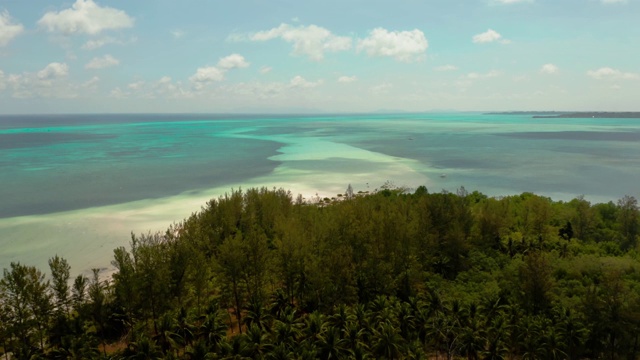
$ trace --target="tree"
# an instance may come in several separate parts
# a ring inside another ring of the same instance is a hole
[[[60,313],[68,314],[70,303],[69,292],[70,267],[65,259],[56,255],[48,261],[52,276],[52,289],[54,293],[56,301],[56,310]]]
[[[619,210],[618,215],[618,219],[620,226],[620,230],[623,236],[623,240],[620,247],[624,250],[635,248],[637,244],[637,237],[639,233],[639,217],[640,217],[637,200],[634,196],[624,196],[622,199],[618,200],[618,204]]]
[[[218,271],[222,278],[222,284],[226,293],[231,295],[234,307],[234,311],[237,319],[238,331],[242,334],[242,310],[244,306],[246,290],[242,281],[245,262],[246,258],[242,244],[242,236],[239,234],[227,240],[218,248],[219,253],[217,259]]]
[[[351,184],[348,184],[348,186],[345,192],[345,197],[348,199],[353,199],[354,197],[354,192]]]
[[[89,285],[88,291],[89,299],[91,302],[91,317],[94,323],[98,333],[102,340],[103,351],[106,356],[106,328],[105,328],[107,317],[105,302],[107,301],[104,286],[99,277],[99,269],[93,267],[92,272],[93,276]]]
[[[16,339],[12,346],[14,356],[18,358],[30,358],[39,343],[40,351],[44,351],[44,331],[48,323],[51,307],[51,296],[48,291],[49,283],[44,280],[44,274],[34,267],[27,266],[12,262],[10,266],[10,270],[4,269],[3,277],[0,281],[0,303],[8,326],[5,330],[10,334],[9,339]]]
[[[525,309],[534,314],[538,314],[548,308],[550,303],[549,293],[552,287],[551,270],[549,263],[544,255],[537,253],[531,253],[526,256],[524,265],[520,268],[520,282],[522,290],[523,302]]]

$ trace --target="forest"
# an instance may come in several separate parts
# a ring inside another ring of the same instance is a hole
[[[627,195],[616,202],[592,204],[583,197],[561,202],[530,193],[501,197],[490,197],[461,188],[456,192],[430,192],[423,186],[411,191],[388,184],[370,193],[355,193],[351,186],[334,198],[302,199],[283,189],[252,188],[232,191],[207,203],[191,216],[159,233],[132,234],[129,248],[114,249],[112,264],[117,271],[107,279],[95,268],[91,276],[80,275],[71,280],[69,263],[61,256],[53,255],[46,270],[13,262],[0,279],[0,357],[6,359],[498,359],[638,359],[640,351],[640,257],[638,250],[640,215],[636,198]]]

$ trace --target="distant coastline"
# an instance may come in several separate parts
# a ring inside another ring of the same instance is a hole
[[[566,112],[544,111],[538,112],[517,111],[513,112],[497,112],[487,113],[484,115],[530,115],[534,118],[629,118],[640,119],[640,112]]]

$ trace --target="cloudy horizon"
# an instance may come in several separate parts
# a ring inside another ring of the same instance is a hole
[[[53,113],[205,112],[216,113],[286,112],[461,111],[557,110],[562,111],[640,111],[640,64],[638,60],[640,0],[570,0],[560,3],[548,0],[399,1],[358,1],[263,2],[256,0],[223,4],[197,0],[183,2],[104,0],[51,1],[38,7],[23,2],[0,0],[0,114]]]

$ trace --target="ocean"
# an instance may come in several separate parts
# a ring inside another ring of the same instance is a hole
[[[337,196],[351,184],[355,191],[374,191],[385,183],[410,189],[423,185],[431,192],[454,191],[461,186],[493,196],[501,196],[532,192],[560,200],[569,200],[580,195],[593,202],[615,201],[625,195],[640,196],[640,119],[598,119],[534,118],[530,115],[492,115],[476,113],[428,113],[422,114],[294,115],[156,115],[152,114],[0,116],[0,269],[7,268],[13,260],[47,269],[47,259],[56,254],[67,258],[74,273],[89,272],[91,268],[110,269],[113,248],[128,245],[131,232],[161,231],[197,211],[209,200],[233,189],[261,186],[285,188],[308,199]]]

